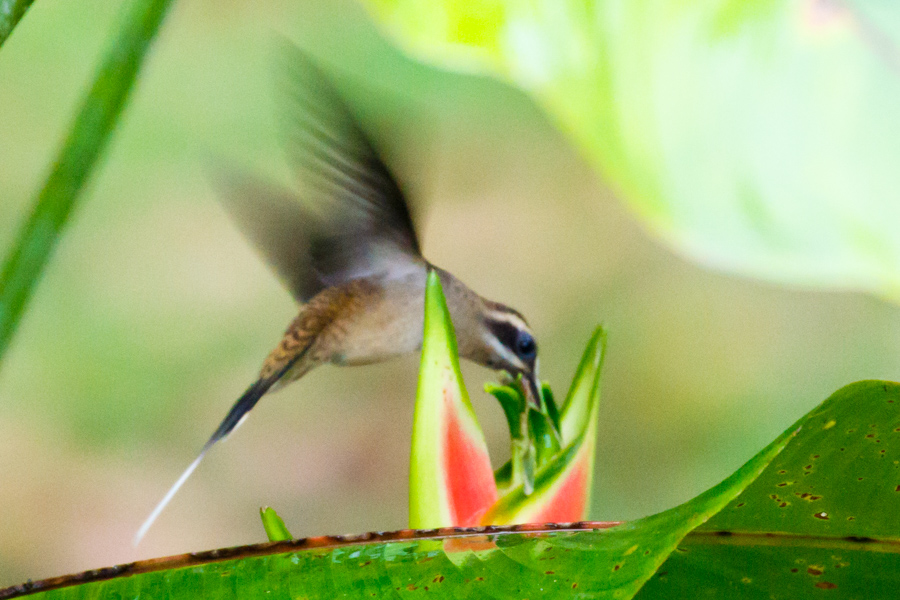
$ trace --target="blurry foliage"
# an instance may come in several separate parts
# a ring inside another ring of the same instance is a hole
[[[73,124],[69,129],[63,146],[44,185],[35,200],[29,216],[0,272],[0,360],[4,354],[33,290],[55,246],[94,165],[111,136],[134,82],[143,59],[162,21],[171,0],[135,0],[95,77],[94,82]],[[0,8],[0,16],[5,11],[14,18],[20,18],[27,7],[19,4],[10,6],[5,3]],[[16,24],[14,19],[8,23],[7,32]],[[4,39],[0,22],[0,46]]]
[[[610,179],[645,225],[681,253],[707,266],[784,283],[870,291],[900,301],[900,208],[896,172],[900,146],[900,12],[895,3],[825,0],[718,1],[688,4],[678,1],[580,0],[445,0],[425,3],[414,0],[366,0],[373,13],[407,48],[437,64],[480,69],[513,81],[535,97],[586,156]]]
[[[0,0],[0,46],[2,46],[4,41],[8,38],[15,26],[24,15],[33,0]]]

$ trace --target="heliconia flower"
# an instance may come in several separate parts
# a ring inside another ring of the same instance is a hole
[[[412,437],[410,477],[410,528],[421,529],[457,525],[473,525],[479,522],[485,513],[498,500],[498,492],[484,437],[473,410],[461,377],[455,335],[438,276],[432,271],[428,278],[425,302],[424,333]]]
[[[606,340],[604,329],[598,328],[590,340],[565,401],[558,411],[549,386],[542,385],[541,410],[528,406],[519,381],[504,385],[489,384],[486,389],[500,401],[508,421],[511,440],[511,460],[496,472],[492,471],[483,433],[473,411],[460,373],[454,332],[438,278],[433,272],[429,276],[426,294],[424,336],[414,421],[410,476],[410,528],[423,528],[540,522],[568,522],[585,520],[589,508],[600,394],[600,375]]]

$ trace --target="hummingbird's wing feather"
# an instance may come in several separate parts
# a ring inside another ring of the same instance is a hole
[[[343,99],[324,72],[300,49],[289,45],[284,54],[287,75],[282,88],[287,99],[283,122],[288,149],[304,201],[318,218],[315,226],[310,232],[310,253],[316,275],[325,286],[337,285],[362,277],[385,274],[412,261],[418,262],[422,260],[410,212],[400,187]]]
[[[282,94],[285,107],[282,120],[288,150],[300,188],[295,192],[264,183],[246,174],[235,174],[235,169],[218,169],[217,181],[224,181],[223,203],[244,234],[251,239],[298,300],[303,304],[324,289],[364,277],[388,275],[394,270],[422,260],[412,218],[400,187],[339,94],[323,71],[301,50],[285,42]]]
[[[306,303],[325,287],[314,269],[311,251],[312,231],[318,228],[319,218],[299,201],[296,194],[234,169],[220,169],[216,179],[223,191],[220,195],[223,204],[243,234],[253,242],[271,268],[276,272],[298,302]]]

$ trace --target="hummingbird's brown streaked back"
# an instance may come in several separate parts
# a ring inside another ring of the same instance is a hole
[[[286,136],[289,156],[297,178],[296,194],[244,178],[230,177],[225,203],[243,232],[255,243],[301,305],[299,313],[263,364],[257,379],[237,401],[196,458],[137,531],[136,544],[212,446],[232,432],[264,394],[297,379],[320,364],[353,365],[372,363],[420,349],[422,341],[425,283],[429,269],[439,274],[455,330],[460,356],[493,369],[525,376],[536,400],[536,343],[523,315],[505,305],[482,298],[453,275],[427,262],[422,255],[406,201],[399,185],[330,81],[306,54],[292,46],[285,52],[288,68]]]

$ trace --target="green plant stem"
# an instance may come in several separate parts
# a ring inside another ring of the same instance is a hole
[[[24,15],[28,8],[32,4],[33,0],[0,0],[0,47],[1,47],[19,21]]]
[[[263,525],[269,541],[285,541],[293,539],[292,535],[281,518],[274,509],[268,507],[260,508],[260,514]]]
[[[55,161],[51,172],[35,201],[32,211],[0,273],[0,360],[3,357],[35,285],[48,260],[95,163],[108,142],[136,78],[139,68],[172,0],[135,0],[115,40],[98,71],[94,82]]]

